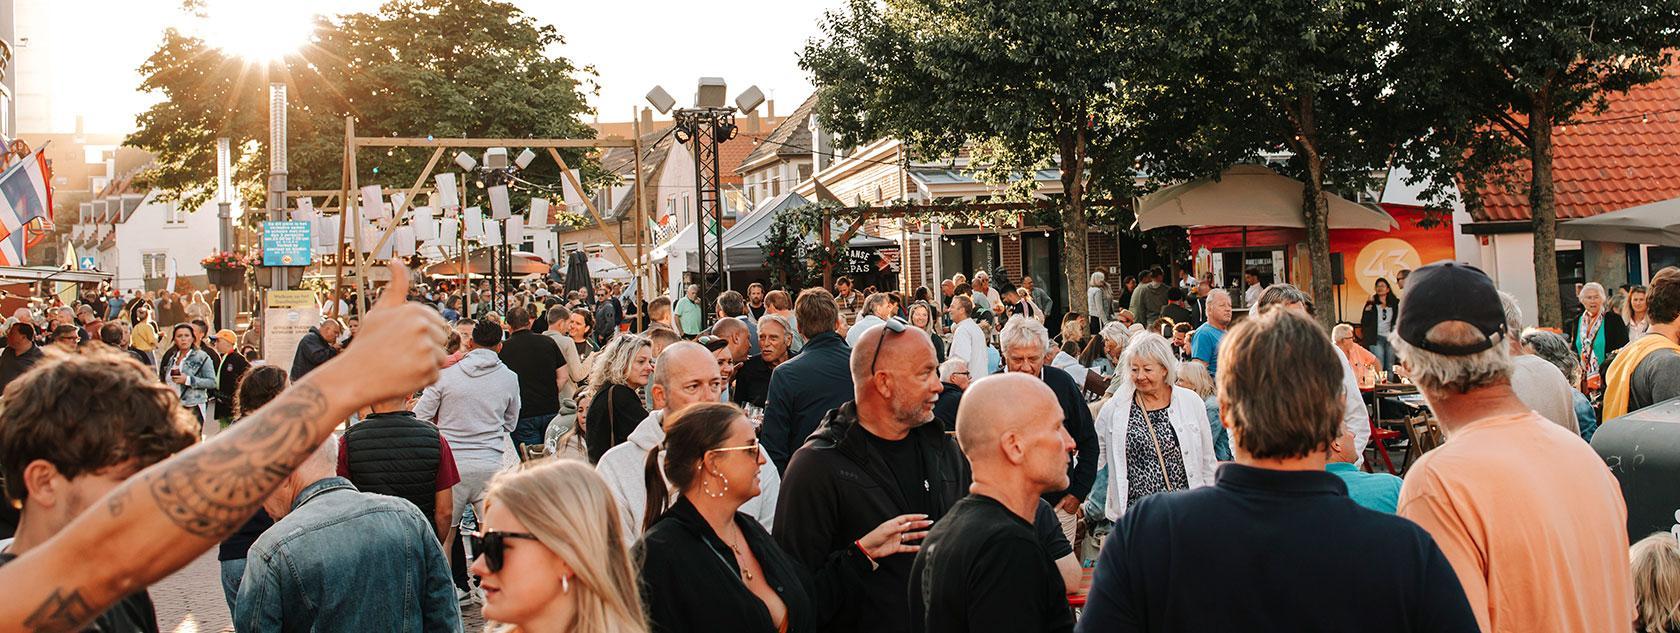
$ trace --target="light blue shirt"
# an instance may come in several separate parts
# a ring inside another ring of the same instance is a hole
[[[1203,361],[1207,366],[1210,377],[1216,378],[1218,345],[1227,331],[1215,327],[1208,323],[1204,323],[1192,334],[1192,358]]]
[[[1386,473],[1368,473],[1361,471],[1354,463],[1340,462],[1333,462],[1326,465],[1326,471],[1341,478],[1347,487],[1350,498],[1361,506],[1369,509],[1392,514],[1396,512],[1397,503],[1402,481],[1399,477]]]

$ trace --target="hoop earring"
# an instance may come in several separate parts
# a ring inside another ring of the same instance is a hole
[[[712,498],[720,498],[726,494],[728,490],[728,482],[727,478],[715,472],[711,474],[719,478],[722,482],[722,489],[714,494],[709,489],[707,480],[703,479],[701,485],[703,493]]]
[[[563,593],[569,594],[569,576],[562,576],[562,589]]]

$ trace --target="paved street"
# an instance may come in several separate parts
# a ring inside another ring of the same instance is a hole
[[[214,548],[185,568],[151,588],[151,595],[157,611],[159,630],[165,633],[209,633],[234,631],[220,584],[219,566]],[[477,602],[463,606],[464,631],[483,631],[484,625]]]

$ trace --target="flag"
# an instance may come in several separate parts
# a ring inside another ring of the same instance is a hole
[[[24,263],[26,233],[25,226],[37,219],[49,217],[53,197],[50,186],[50,170],[43,152],[37,150],[29,157],[19,162],[0,176],[0,265],[19,266]]]

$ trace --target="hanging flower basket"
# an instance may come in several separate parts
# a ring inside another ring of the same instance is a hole
[[[242,254],[231,252],[218,252],[200,261],[201,265],[205,268],[207,277],[211,284],[227,288],[243,288],[245,281],[245,273],[250,267],[251,263],[249,258]]]

